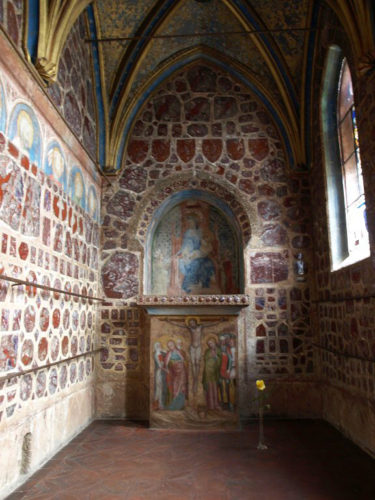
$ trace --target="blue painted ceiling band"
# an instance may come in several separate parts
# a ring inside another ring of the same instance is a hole
[[[38,44],[39,26],[39,0],[29,0],[28,5],[27,33],[27,48],[32,61],[35,63],[37,55]]]
[[[98,43],[96,42],[91,44],[94,70],[95,85],[94,86],[97,104],[98,116],[98,125],[99,131],[98,135],[99,141],[99,162],[102,166],[105,164],[106,150],[106,125],[104,107],[102,88],[103,84],[101,80],[101,75],[99,59]],[[90,39],[97,39],[97,32],[94,11],[92,5],[89,5],[86,10],[88,15],[90,35]]]

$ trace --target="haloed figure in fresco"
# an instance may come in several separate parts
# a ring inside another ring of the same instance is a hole
[[[220,335],[219,340],[220,340],[221,358],[220,374],[219,379],[219,392],[220,402],[223,409],[227,409],[234,412],[235,402],[235,390],[236,368],[236,354],[235,335],[230,333],[225,333]]]
[[[240,279],[239,242],[231,220],[227,219],[227,214],[223,213],[212,205],[201,200],[192,199],[183,201],[175,206],[165,214],[157,224],[151,244],[151,289],[153,293],[175,296],[191,294],[196,295],[202,295],[223,293],[228,294],[239,293],[240,288]]]
[[[60,150],[57,146],[53,146],[48,152],[47,159],[48,165],[50,168],[53,176],[55,180],[59,182],[63,176],[65,167],[64,160]]]
[[[189,331],[191,338],[191,343],[189,349],[190,357],[190,361],[192,369],[193,385],[193,395],[197,394],[201,357],[202,352],[201,349],[201,343],[203,330],[208,327],[215,326],[223,322],[227,321],[227,319],[223,318],[219,321],[206,323],[202,325],[197,317],[187,316],[184,324],[174,322],[166,318],[163,320],[179,328],[184,329]]]
[[[186,362],[181,351],[177,347],[173,340],[169,340],[167,344],[168,351],[165,357],[165,363],[167,387],[167,400],[165,409],[170,410],[181,410],[184,408],[187,397],[187,390],[188,376],[186,368]]]
[[[154,347],[155,378],[154,402],[156,409],[160,410],[165,408],[166,392],[166,382],[165,357],[166,353],[162,349],[160,342],[155,342]]]
[[[177,255],[179,262],[178,266],[180,273],[184,276],[181,287],[184,292],[188,293],[192,292],[192,287],[197,286],[203,289],[209,289],[211,284],[211,279],[215,276],[216,268],[213,258],[214,244],[214,237],[211,231],[207,228],[205,229],[200,225],[197,217],[192,215],[187,218],[186,223],[187,227],[183,235],[181,247]]]
[[[28,151],[31,149],[34,139],[34,129],[30,115],[24,110],[20,110],[17,120],[17,134],[14,140],[14,144],[19,147],[24,151]]]
[[[208,348],[205,350],[204,357],[204,369],[202,382],[206,397],[207,409],[210,410],[220,410],[222,409],[219,403],[218,394],[222,353],[216,342],[215,337],[210,337],[207,341]]]

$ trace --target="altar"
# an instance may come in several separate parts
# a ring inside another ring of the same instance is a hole
[[[143,294],[136,303],[147,311],[147,330],[149,350],[149,385],[150,389],[149,410],[150,427],[200,429],[237,428],[239,420],[238,405],[238,331],[237,322],[241,309],[248,305],[248,298],[244,293],[242,240],[236,219],[227,205],[221,200],[205,192],[190,189],[172,195],[156,215],[147,232]]]
[[[150,428],[219,429],[237,429],[239,424],[238,403],[238,362],[237,317],[242,307],[248,306],[248,299],[245,295],[223,296],[187,296],[183,297],[147,296],[141,297],[138,302],[148,312],[150,376],[149,382],[150,386]]]

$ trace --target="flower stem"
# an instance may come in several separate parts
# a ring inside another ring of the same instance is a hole
[[[268,448],[264,443],[264,437],[263,418],[264,410],[263,397],[259,402],[259,439],[257,449],[262,450],[264,450]]]

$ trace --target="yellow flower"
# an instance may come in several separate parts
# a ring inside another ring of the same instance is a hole
[[[257,380],[256,382],[256,386],[258,390],[262,391],[266,388],[265,384],[263,380]]]

